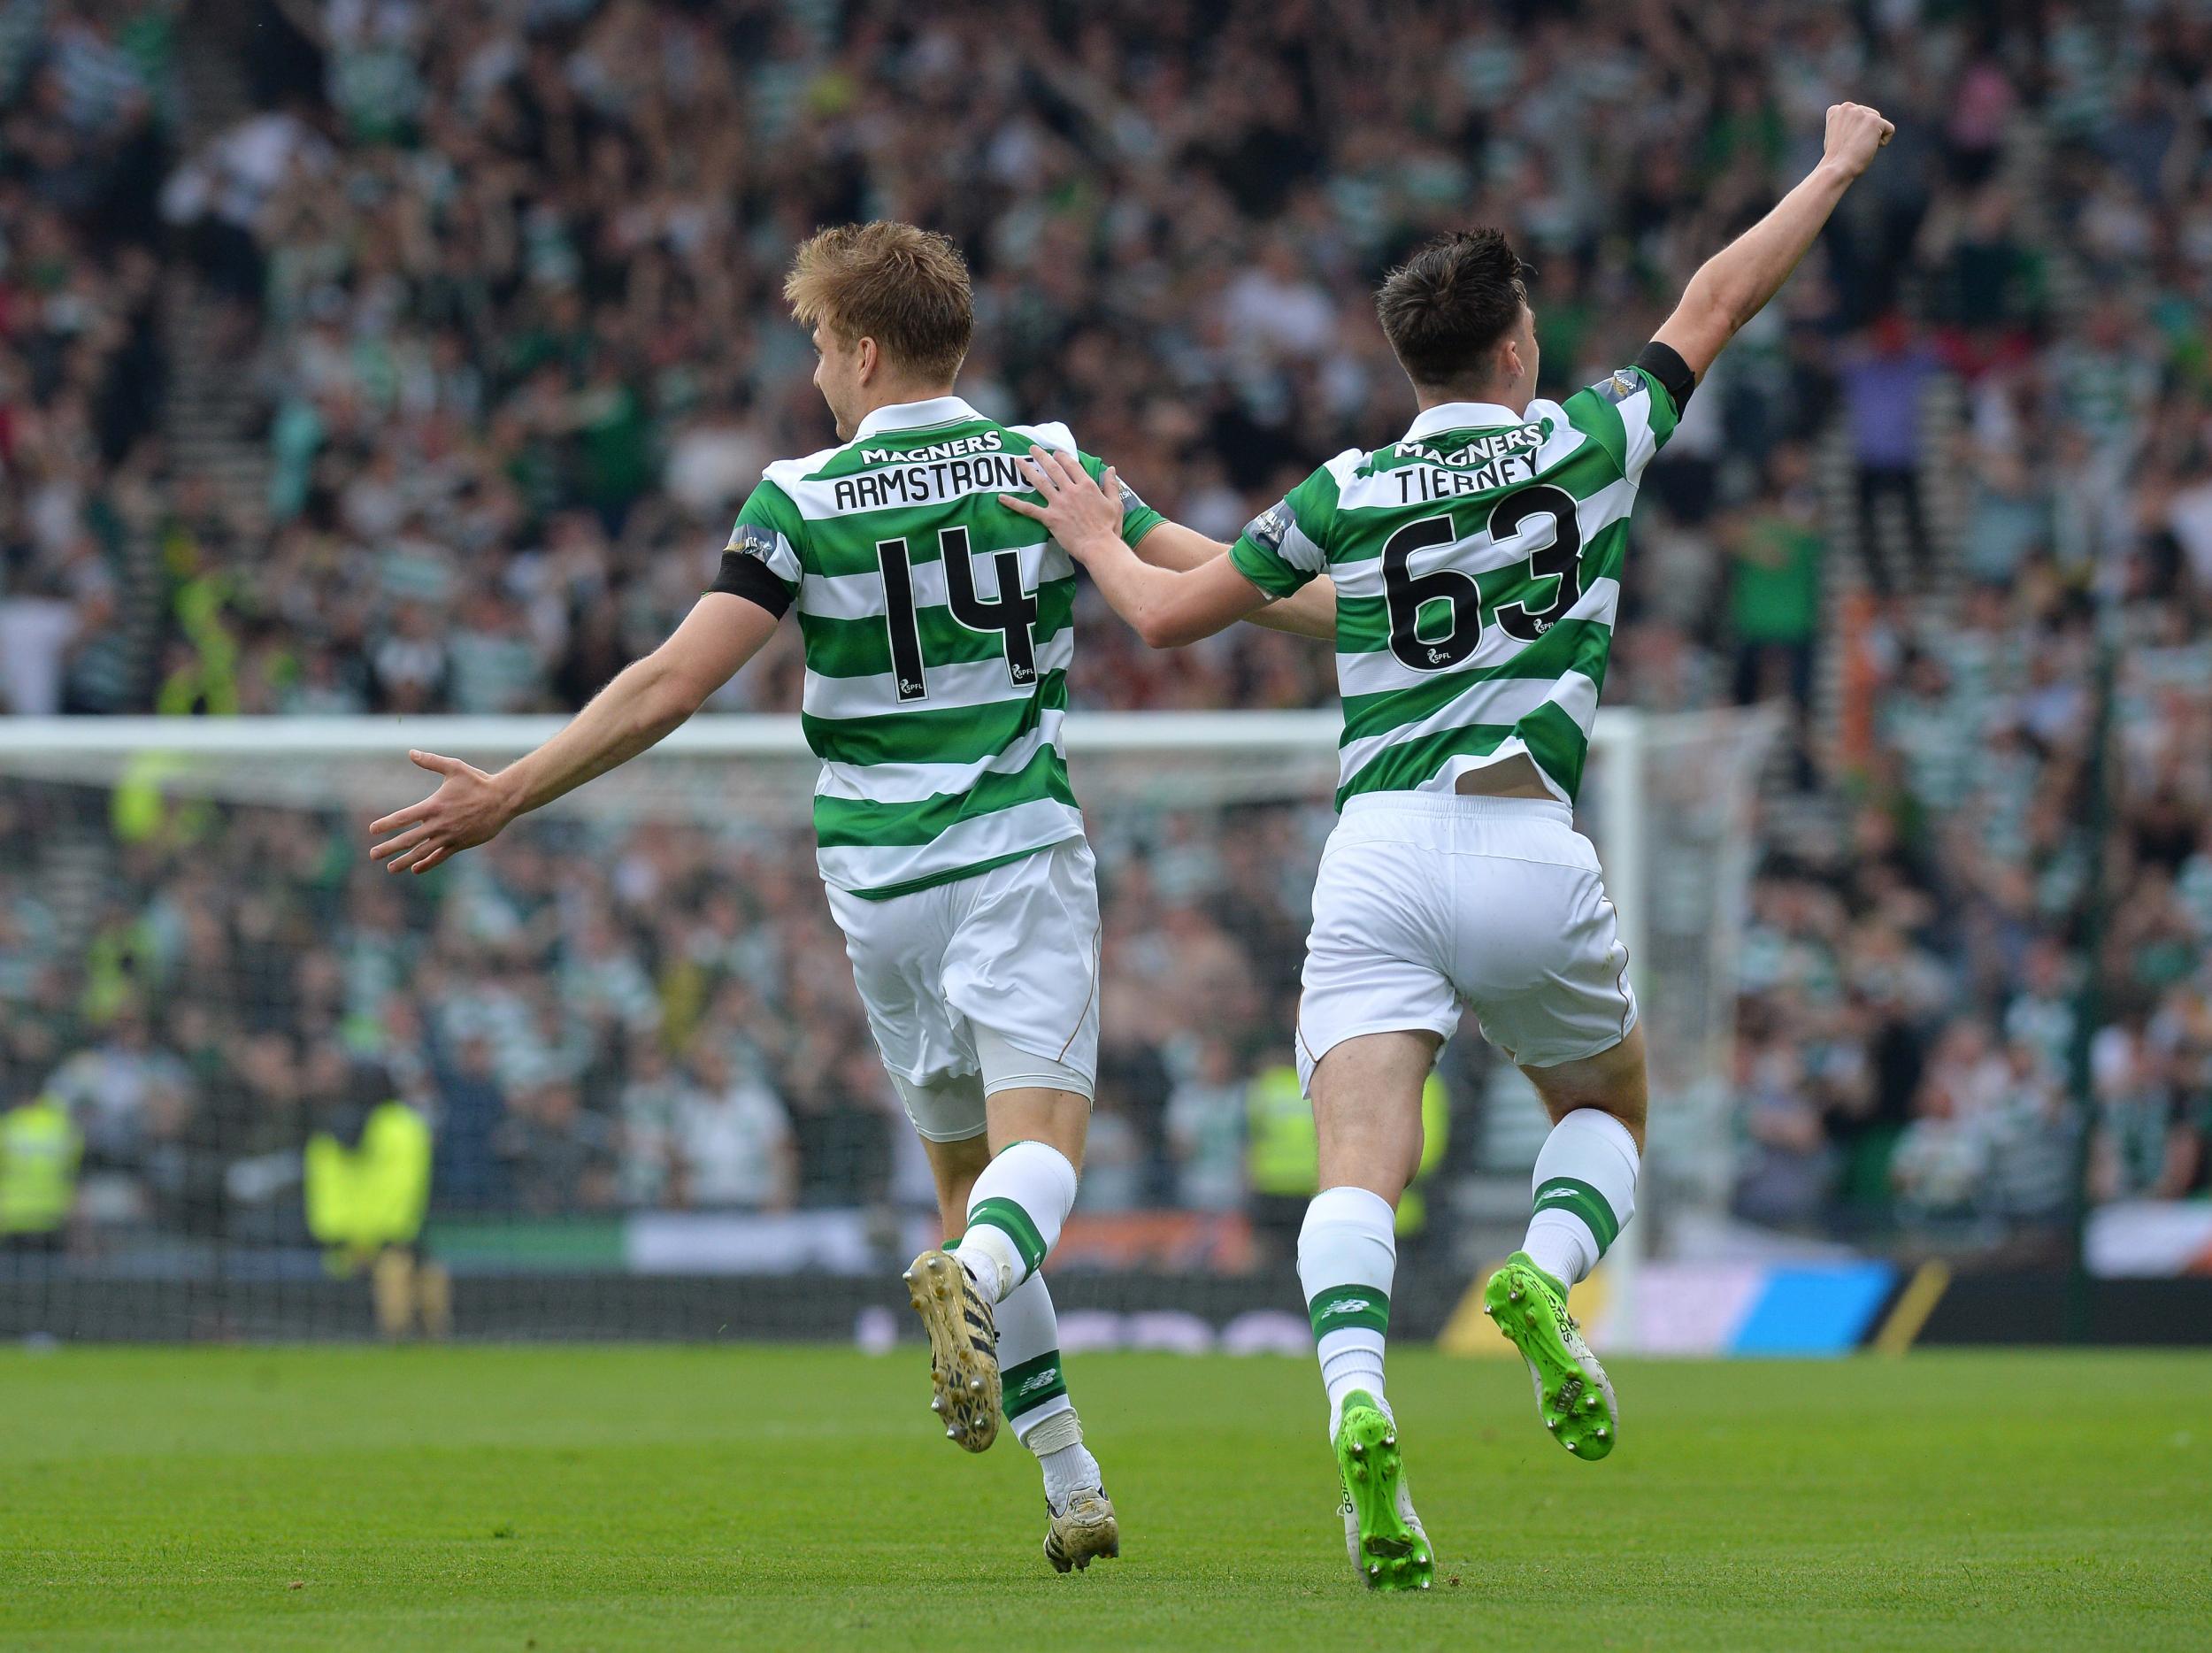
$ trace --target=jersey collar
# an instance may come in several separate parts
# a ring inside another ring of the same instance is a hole
[[[1501,404],[1474,402],[1452,402],[1430,407],[1419,413],[1407,433],[1408,440],[1423,438],[1446,431],[1522,426],[1529,422],[1527,417]]]
[[[922,428],[936,425],[979,419],[980,415],[959,396],[947,396],[904,404],[886,404],[867,414],[856,427],[854,442],[887,431]]]

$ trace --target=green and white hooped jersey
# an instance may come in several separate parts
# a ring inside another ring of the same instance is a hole
[[[1524,416],[1494,404],[1452,403],[1425,410],[1402,441],[1371,454],[1351,450],[1333,458],[1247,527],[1231,551],[1237,568],[1270,597],[1282,598],[1325,572],[1338,588],[1337,666],[1344,715],[1337,803],[1374,791],[1451,791],[1459,775],[1525,752],[1559,798],[1574,802],[1609,658],[1629,520],[1642,470],[1672,432],[1691,381],[1677,355],[1655,345],[1632,365],[1562,402],[1533,401]]]
[[[1000,426],[955,396],[877,409],[847,445],[771,465],[741,511],[713,588],[750,597],[777,614],[796,606],[805,653],[803,726],[810,748],[823,761],[814,806],[819,872],[830,886],[878,900],[972,875],[1081,834],[1081,818],[1068,781],[1061,728],[1072,653],[1073,562],[1036,522],[999,504],[997,495],[1031,492],[1016,460],[1040,446],[1076,451],[1064,425]],[[1123,535],[1133,546],[1162,519],[1125,489]],[[1079,455],[1094,478],[1103,464]]]

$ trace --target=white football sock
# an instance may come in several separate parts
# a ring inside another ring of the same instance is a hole
[[[1617,1118],[1597,1109],[1578,1109],[1555,1125],[1538,1156],[1532,1179],[1533,1211],[1523,1249],[1540,1268],[1570,1288],[1587,1276],[1632,1215],[1640,1157],[1633,1136]]]
[[[1096,1458],[1085,1448],[1080,1423],[1068,1394],[1058,1341],[1056,1311],[1041,1274],[1033,1274],[999,1303],[996,1319],[1004,1414],[1019,1441],[1040,1458],[1048,1501],[1056,1510],[1063,1508],[1074,1491],[1102,1485]]]
[[[1394,1214],[1389,1203],[1368,1189],[1343,1185],[1321,1191],[1310,1204],[1298,1243],[1298,1266],[1329,1401],[1329,1436],[1333,1444],[1346,1395],[1364,1388],[1388,1411],[1384,1392],[1384,1354],[1395,1261]]]
[[[977,1180],[968,1204],[968,1227],[960,1242],[959,1254],[985,1297],[1000,1303],[1034,1272],[1057,1241],[1076,1195],[1077,1175],[1068,1157],[1047,1144],[1025,1140],[1011,1145],[997,1155]]]
[[[1033,1274],[1000,1303],[996,1311],[997,1351],[1002,1379],[1003,1414],[1018,1436],[1025,1441],[1030,1432],[1050,1418],[1071,1410],[1058,1344],[1057,1317],[1042,1276]]]
[[[1033,1427],[1022,1441],[1038,1457],[1048,1503],[1055,1511],[1064,1511],[1072,1494],[1086,1489],[1102,1491],[1102,1473],[1097,1461],[1083,1443],[1079,1419],[1071,1406]]]

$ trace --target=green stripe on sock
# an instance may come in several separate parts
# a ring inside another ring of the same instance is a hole
[[[1535,1192],[1533,1210],[1560,1209],[1581,1218],[1590,1228],[1601,1257],[1618,1233],[1619,1223],[1609,1203],[1593,1186],[1574,1178],[1559,1177],[1548,1180]]]
[[[1382,1334],[1387,1331],[1389,1314],[1389,1295],[1371,1286],[1347,1285],[1317,1294],[1310,1302],[1310,1325],[1317,1339],[1327,1333],[1352,1329],[1370,1329]]]
[[[1002,1372],[1003,1414],[1011,1420],[1055,1398],[1068,1394],[1059,1351],[1056,1349]]]
[[[1033,1272],[1040,1266],[1047,1250],[1041,1233],[1027,1213],[1012,1200],[998,1196],[980,1201],[968,1212],[971,1228],[980,1222],[998,1228],[1009,1237],[1024,1261],[1025,1268]]]

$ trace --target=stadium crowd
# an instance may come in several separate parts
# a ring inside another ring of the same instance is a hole
[[[1533,261],[1547,389],[1588,382],[1635,352],[1689,271],[1809,163],[1824,105],[1849,94],[1894,117],[1898,139],[1786,296],[1731,349],[1650,475],[1608,697],[1663,711],[1774,698],[1790,709],[1789,750],[1773,769],[1740,991],[1741,1214],[1811,1233],[1894,1223],[1955,1241],[2058,1219],[2085,1145],[2099,1198],[2202,1194],[2212,1165],[2212,365],[2202,319],[2212,294],[2212,24],[2187,4],[1516,6],[1131,4],[1080,10],[825,0],[282,0],[236,38],[262,106],[188,142],[165,68],[181,5],[159,0],[0,0],[0,704],[8,710],[504,712],[573,708],[685,611],[764,462],[832,439],[778,288],[789,245],[822,221],[902,216],[953,234],[975,267],[980,328],[962,386],[986,411],[1064,419],[1164,511],[1225,539],[1324,456],[1402,429],[1407,396],[1368,308],[1373,277],[1426,233],[1477,219],[1509,224]],[[295,1140],[349,1049],[376,1049],[438,1122],[437,1197],[457,1206],[784,1205],[892,1186],[906,1154],[801,842],[649,829],[617,842],[549,826],[405,889],[363,873],[351,826],[242,811],[119,842],[88,940],[56,910],[33,862],[0,865],[0,1042],[18,1092],[52,1077],[103,1163],[180,1223],[251,1207],[252,1165]],[[1298,825],[1264,817],[1204,857],[1126,857],[1109,880],[1107,1068],[1087,1188],[1096,1203],[1239,1203],[1243,1081],[1281,1057],[1304,895],[1262,847]],[[1249,628],[1193,651],[1156,656],[1089,607],[1073,692],[1085,707],[1308,706],[1332,698],[1326,651]],[[163,284],[194,282],[259,405],[268,496],[251,508],[165,454]],[[788,637],[716,704],[791,709],[798,662]],[[0,786],[0,842],[38,842],[52,796]],[[2101,642],[2119,659],[2108,786],[2094,766]],[[2080,1046],[2098,1096],[2088,1134],[2066,1097]]]

